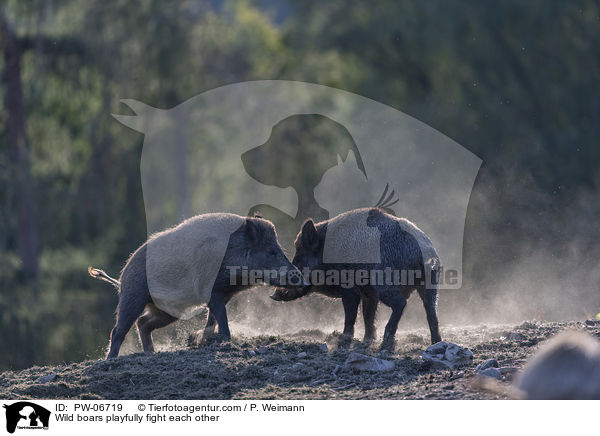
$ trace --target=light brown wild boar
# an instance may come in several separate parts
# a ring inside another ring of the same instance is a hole
[[[282,283],[282,275],[270,275],[264,279],[271,285],[286,285],[288,275],[301,276],[299,272],[288,260],[279,244],[274,226],[268,221],[258,217],[249,218],[227,213],[213,213],[193,217],[172,228],[154,235],[131,255],[121,273],[119,280],[113,279],[101,270],[90,268],[90,274],[94,277],[110,282],[119,289],[119,301],[115,326],[112,330],[108,358],[116,357],[126,334],[135,322],[145,352],[154,352],[151,331],[165,326],[179,319],[193,316],[199,306],[208,305],[209,316],[205,332],[205,338],[214,332],[215,324],[218,324],[219,334],[227,340],[230,336],[225,305],[235,293],[251,287],[252,283],[244,282],[241,276],[243,267],[253,270],[285,271],[286,282]]]

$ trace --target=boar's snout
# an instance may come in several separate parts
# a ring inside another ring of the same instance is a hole
[[[291,269],[288,274],[286,286],[278,286],[275,291],[270,297],[271,298],[276,301],[289,301],[297,299],[307,294],[311,287],[309,282],[307,282],[301,272],[294,266],[292,271]]]

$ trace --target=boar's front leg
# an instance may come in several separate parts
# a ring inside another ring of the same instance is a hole
[[[227,318],[226,309],[225,305],[226,303],[220,290],[213,290],[211,298],[208,305],[209,309],[209,319],[211,314],[215,319],[218,326],[219,336],[226,340],[230,340],[231,337]]]
[[[355,288],[342,291],[342,301],[345,315],[344,330],[338,341],[338,346],[343,347],[348,346],[351,342],[354,336],[354,327],[361,298],[360,291],[356,288]]]
[[[209,311],[206,325],[204,329],[201,342],[206,342],[214,334],[215,328],[217,324],[217,321],[211,309]],[[233,295],[231,292],[230,294],[226,294],[223,298],[224,305],[226,305],[232,297]]]

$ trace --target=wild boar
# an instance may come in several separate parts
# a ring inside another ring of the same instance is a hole
[[[424,305],[433,344],[441,341],[438,324],[437,307],[438,279],[440,268],[440,260],[430,238],[410,221],[393,216],[377,208],[366,208],[353,210],[316,224],[310,219],[305,222],[295,241],[295,255],[292,262],[304,275],[309,285],[299,289],[278,288],[271,298],[281,301],[293,300],[313,291],[333,295],[341,295],[345,315],[344,330],[340,339],[342,343],[352,340],[358,307],[361,299],[372,299],[376,303],[370,303],[374,313],[378,299],[391,308],[392,313],[385,328],[382,349],[393,349],[397,326],[410,295],[416,288]],[[355,277],[354,286],[347,281],[345,285],[338,279],[345,275]],[[320,271],[325,279],[315,283],[315,273]],[[369,275],[368,280],[364,280],[365,275]],[[362,275],[363,281],[357,280]],[[328,282],[329,277],[334,279]]]
[[[209,315],[205,337],[213,333],[216,322],[220,334],[225,340],[230,338],[225,305],[234,294],[255,284],[242,275],[247,271],[268,271],[273,272],[257,279],[273,285],[285,286],[289,276],[301,277],[300,272],[289,262],[279,244],[274,226],[268,221],[258,217],[249,218],[227,213],[213,213],[193,217],[172,228],[154,235],[131,255],[121,273],[119,280],[113,279],[101,270],[89,267],[90,276],[110,282],[119,289],[116,323],[110,335],[110,347],[107,358],[116,357],[126,335],[135,321],[144,352],[154,352],[151,332],[189,315],[188,309],[208,305]],[[294,279],[303,285],[303,280]]]

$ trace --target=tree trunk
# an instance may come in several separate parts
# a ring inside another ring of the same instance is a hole
[[[18,220],[17,240],[23,271],[29,277],[36,277],[39,269],[38,248],[38,239],[30,171],[29,147],[26,135],[21,76],[21,50],[13,30],[3,15],[0,18],[0,35],[4,59],[4,72],[2,79],[5,85],[6,95],[6,107],[8,114],[7,129],[14,183],[16,187],[15,191]]]

